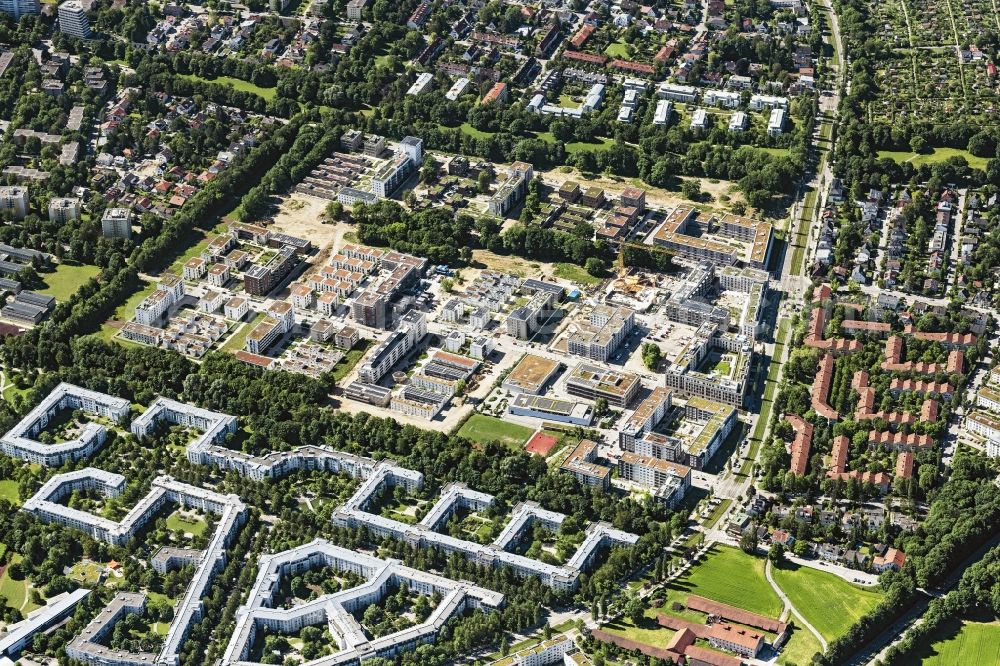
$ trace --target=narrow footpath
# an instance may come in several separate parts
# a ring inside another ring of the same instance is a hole
[[[772,562],[768,560],[765,566],[765,574],[768,582],[784,604],[785,609],[782,614],[782,617],[786,617],[788,612],[795,616],[796,623],[810,631],[820,643],[824,652],[827,650],[827,642],[814,626],[810,624],[792,604],[790,600],[777,584],[773,578],[772,573]]]

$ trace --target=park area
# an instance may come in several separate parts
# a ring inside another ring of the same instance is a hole
[[[458,431],[458,435],[480,444],[492,441],[496,441],[513,448],[521,448],[533,433],[533,429],[525,426],[507,422],[501,419],[481,414],[473,414],[462,426]]]

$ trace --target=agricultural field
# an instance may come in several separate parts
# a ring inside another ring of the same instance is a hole
[[[793,604],[818,631],[829,641],[845,633],[854,622],[878,603],[882,595],[877,590],[865,589],[849,583],[836,575],[810,568],[786,564],[772,569],[773,578]]]

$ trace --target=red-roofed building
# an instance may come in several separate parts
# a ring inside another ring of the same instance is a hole
[[[912,452],[904,451],[899,454],[896,461],[895,472],[895,476],[898,478],[911,478],[913,474],[914,457]]]
[[[606,56],[581,52],[578,51],[564,50],[562,57],[566,59],[598,66],[603,67],[607,64],[608,60]]]
[[[904,566],[906,560],[906,556],[904,552],[894,548],[889,548],[886,552],[884,556],[876,556],[873,560],[872,569],[880,573],[890,569],[898,571]]]
[[[651,76],[655,74],[655,67],[651,65],[626,60],[616,59],[611,62],[610,67],[616,70],[641,76]]]
[[[482,100],[482,104],[486,105],[496,102],[501,103],[507,100],[508,94],[508,85],[504,82],[497,82],[485,95]]]
[[[939,402],[933,399],[927,399],[922,403],[921,414],[921,420],[925,422],[933,422],[937,420],[939,412]]]
[[[806,474],[813,433],[813,425],[796,415],[789,414],[784,417],[792,426],[796,434],[791,446],[791,460],[790,471],[794,474],[801,476]]]
[[[946,347],[952,349],[964,349],[976,344],[977,338],[975,334],[969,333],[925,332],[918,331],[911,325],[904,327],[904,332],[913,336],[918,339],[928,341],[937,342]]]
[[[833,444],[830,476],[838,475],[844,472],[846,468],[846,464],[849,451],[850,440],[845,435],[839,435],[834,437]]]
[[[838,412],[829,405],[827,400],[834,373],[834,357],[827,352],[821,360],[814,382],[811,403],[813,410],[819,415],[831,420],[838,420],[840,416]]]
[[[581,49],[584,44],[595,31],[595,26],[588,24],[584,24],[582,28],[571,38],[570,45],[577,50]]]
[[[912,451],[918,449],[927,449],[933,446],[933,441],[930,436],[926,435],[913,433],[907,434],[899,432],[894,433],[889,431],[870,431],[868,437],[869,443],[898,451]]]

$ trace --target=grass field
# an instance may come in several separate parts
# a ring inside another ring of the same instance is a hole
[[[569,142],[564,144],[565,149],[568,154],[573,154],[587,150],[592,151],[602,151],[611,148],[614,144],[614,140],[606,137],[597,137],[594,141],[586,142]],[[557,143],[558,140],[549,132],[542,132],[535,135],[537,138],[549,143]]]
[[[910,655],[913,663],[920,663],[924,666],[951,666],[962,664],[981,666],[1000,666],[1000,620],[995,619],[989,622],[965,621],[954,619],[947,622],[939,635],[940,639]]]
[[[345,353],[344,357],[335,365],[332,373],[335,382],[340,382],[346,377],[362,358],[371,344],[371,340],[361,339],[355,347]]]
[[[608,57],[626,59],[630,57],[627,43],[622,42],[614,42],[607,47],[604,52]]]
[[[554,275],[557,277],[584,285],[589,286],[594,286],[601,282],[600,278],[592,276],[584,269],[574,264],[566,263],[559,263],[555,265]]]
[[[459,128],[461,132],[466,134],[474,138],[481,139],[492,137],[493,133],[489,132],[485,132],[477,129],[468,123],[467,122],[461,124]]]
[[[836,575],[807,567],[800,567],[789,563],[779,568],[773,568],[773,575],[776,582],[792,603],[828,642],[843,635],[854,622],[878,603],[882,596],[878,591],[863,588],[851,584]]]
[[[168,529],[179,532],[186,533],[190,533],[196,536],[203,534],[207,526],[206,520],[199,518],[194,518],[176,512],[167,517],[166,524]]]
[[[495,440],[512,447],[522,447],[534,431],[530,428],[516,424],[506,422],[498,418],[479,414],[473,414],[458,431],[458,435],[479,443],[483,443]]]
[[[40,292],[54,297],[59,301],[66,301],[87,281],[98,274],[99,268],[95,266],[71,263],[61,263],[55,266],[55,272],[40,274],[46,286]]]
[[[818,652],[822,652],[822,646],[808,629],[796,627],[782,651],[777,660],[779,666],[791,665],[802,666],[810,663],[813,655]]]
[[[27,579],[18,581],[10,578],[5,570],[4,574],[0,579],[0,596],[6,597],[8,607],[20,609],[23,615],[38,607],[38,605],[32,603],[28,598],[29,583]],[[17,553],[11,555],[8,565],[21,561],[23,558]]]
[[[0,499],[6,499],[16,506],[21,504],[18,491],[18,483],[13,480],[2,480],[0,483]]]
[[[260,312],[250,321],[243,324],[236,331],[220,349],[220,351],[231,353],[244,349],[246,338],[256,325],[266,317],[266,313]]]
[[[765,579],[764,560],[747,554],[736,548],[715,545],[699,564],[671,584],[666,607],[670,606],[673,600],[683,601],[689,593],[698,595],[776,619],[782,611],[782,603]]]
[[[889,158],[899,162],[908,162],[918,167],[925,164],[932,165],[953,157],[960,156],[965,158],[971,168],[985,169],[988,159],[975,156],[965,150],[950,148],[933,148],[930,153],[919,154],[905,151],[878,151],[878,158]]]
[[[276,95],[276,88],[264,88],[243,80],[231,77],[223,76],[213,79],[207,79],[196,75],[188,74],[180,74],[179,77],[206,83],[211,83],[223,85],[231,87],[241,91],[253,93],[269,101],[273,100]]]

